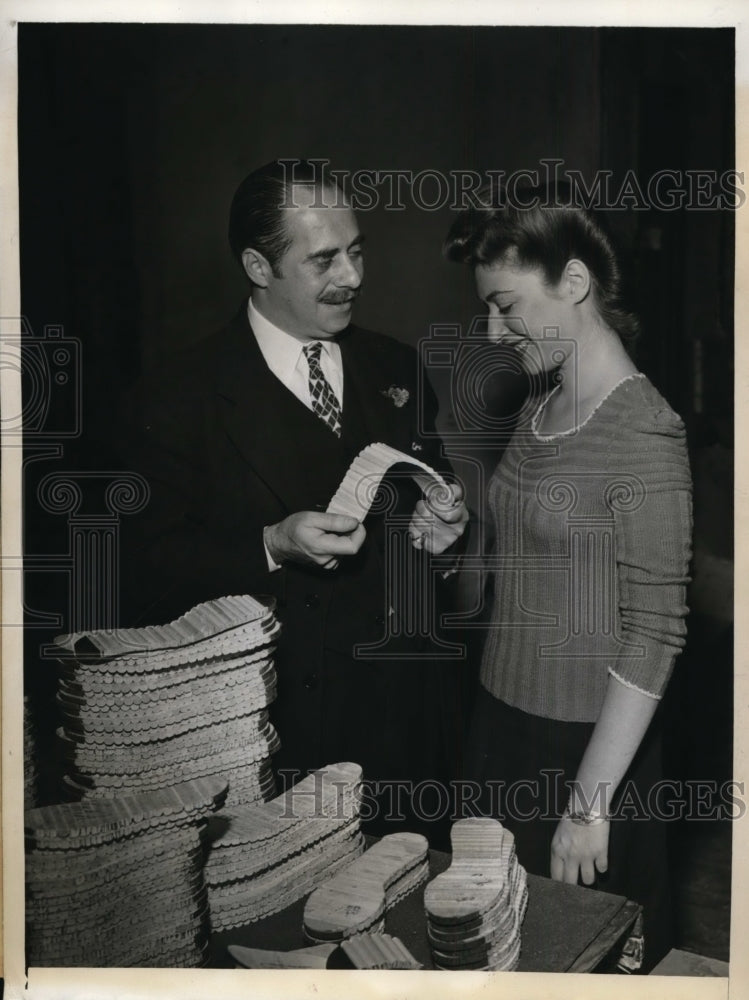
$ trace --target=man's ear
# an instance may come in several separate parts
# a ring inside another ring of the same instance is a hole
[[[589,270],[585,263],[576,258],[571,258],[565,266],[560,284],[564,295],[572,302],[577,304],[585,300],[590,293],[592,282]]]
[[[257,251],[251,248],[247,248],[243,252],[241,257],[243,266],[252,283],[263,288],[267,287],[273,274],[272,268],[264,255]]]

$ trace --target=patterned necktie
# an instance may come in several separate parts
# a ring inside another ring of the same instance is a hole
[[[317,341],[308,344],[303,347],[303,351],[307,359],[309,370],[309,387],[313,412],[319,416],[339,438],[341,434],[341,410],[339,402],[330,384],[327,380],[320,365],[320,359],[322,346],[321,342]]]

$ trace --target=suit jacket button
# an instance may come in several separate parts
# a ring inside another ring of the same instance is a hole
[[[305,602],[305,606],[308,608],[316,608],[319,604],[319,598],[317,594],[311,593],[306,595]]]
[[[318,678],[315,673],[311,673],[306,675],[303,679],[303,685],[306,690],[310,691],[314,690],[317,686],[318,682]]]

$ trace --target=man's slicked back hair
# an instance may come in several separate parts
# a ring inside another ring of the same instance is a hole
[[[238,186],[231,204],[228,235],[231,248],[241,266],[244,250],[251,248],[262,254],[267,260],[275,276],[280,276],[280,262],[292,243],[284,221],[284,210],[295,206],[294,192],[303,189],[315,189],[320,195],[320,204],[331,204],[330,199],[323,200],[322,193],[328,191],[336,191],[336,204],[343,204],[338,199],[342,197],[333,178],[324,166],[328,161],[284,159],[272,161],[249,174]]]

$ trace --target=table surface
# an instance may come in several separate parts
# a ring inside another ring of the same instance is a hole
[[[518,971],[549,972],[590,972],[603,963],[618,942],[622,943],[642,908],[623,897],[528,874],[529,901],[522,931],[522,946]],[[276,914],[246,926],[212,935],[210,943],[209,963],[212,968],[233,967],[233,962],[226,950],[229,945],[284,951],[309,946],[302,933],[304,902],[303,898]],[[386,914],[386,932],[401,939],[412,955],[428,969],[433,968],[427,938],[422,886],[401,901]],[[430,850],[430,879],[449,867],[450,855]]]

